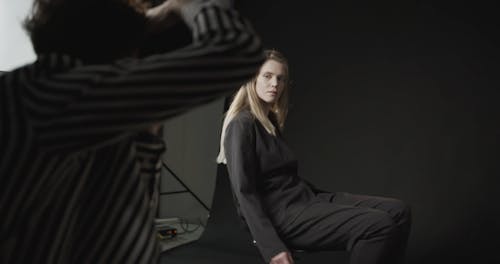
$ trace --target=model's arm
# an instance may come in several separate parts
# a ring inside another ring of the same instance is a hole
[[[20,69],[17,74],[23,75],[24,89],[17,91],[24,93],[23,100],[28,117],[42,147],[50,151],[65,150],[78,150],[116,140],[128,134],[148,127],[155,123],[186,111],[232,92],[254,74],[264,58],[260,41],[246,21],[234,10],[215,0],[193,0],[186,4],[178,5],[178,14],[192,30],[193,42],[190,46],[168,53],[150,56],[144,59],[133,59],[123,60],[112,65],[96,65],[84,66],[68,57],[54,54],[43,56],[34,64]],[[61,69],[58,74],[44,73],[45,66]]]
[[[315,194],[324,193],[330,193],[330,192],[318,188],[313,184],[307,180],[303,179],[302,179],[311,189]]]
[[[224,141],[224,145],[227,162],[227,166],[232,185],[233,190],[240,206],[240,210],[261,253],[268,264],[274,256],[282,252],[288,252],[287,248],[278,235],[272,223],[264,209],[261,202],[261,198],[257,190],[256,178],[258,177],[257,172],[257,166],[255,148],[255,138],[254,129],[251,122],[247,120],[233,120],[228,126],[226,130],[226,137]]]

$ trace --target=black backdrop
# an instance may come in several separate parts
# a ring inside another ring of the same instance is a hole
[[[286,130],[286,135],[300,162],[299,174],[325,189],[397,197],[412,205],[414,216],[407,263],[500,263],[500,255],[496,250],[500,244],[500,208],[496,196],[499,184],[498,145],[500,109],[496,92],[500,84],[498,74],[499,47],[495,37],[499,29],[493,4],[477,1],[446,3],[442,1],[257,1],[240,1],[235,4],[252,22],[267,48],[274,48],[283,52],[290,60],[293,85],[291,92],[291,109]]]

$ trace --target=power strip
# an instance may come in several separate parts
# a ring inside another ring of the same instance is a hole
[[[177,230],[175,227],[169,226],[164,226],[158,230],[158,238],[162,240],[172,238],[177,236]]]

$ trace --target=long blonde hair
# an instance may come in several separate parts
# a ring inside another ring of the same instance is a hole
[[[228,110],[225,115],[222,128],[220,142],[220,150],[217,159],[217,163],[227,163],[224,146],[224,141],[226,133],[226,129],[228,125],[237,114],[245,110],[249,110],[253,116],[255,118],[259,121],[269,134],[276,136],[276,129],[266,114],[262,100],[258,96],[256,90],[256,85],[257,77],[260,72],[260,68],[256,75],[249,81],[241,86],[237,93],[236,93]],[[288,62],[287,61],[283,54],[275,50],[265,50],[266,61],[273,60],[283,65],[285,69],[285,82],[282,93],[278,99],[270,109],[270,114],[274,115],[281,132],[283,130],[288,111],[289,70]]]

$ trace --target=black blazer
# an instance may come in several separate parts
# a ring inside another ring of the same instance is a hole
[[[317,193],[307,182],[297,176],[297,161],[293,153],[286,143],[281,134],[277,130],[277,136],[270,135],[257,119],[248,111],[242,111],[227,125],[224,145],[228,170],[239,213],[245,221],[255,242],[266,262],[269,262],[271,258],[280,252],[287,251],[286,241],[282,241],[279,232],[313,201]]]

